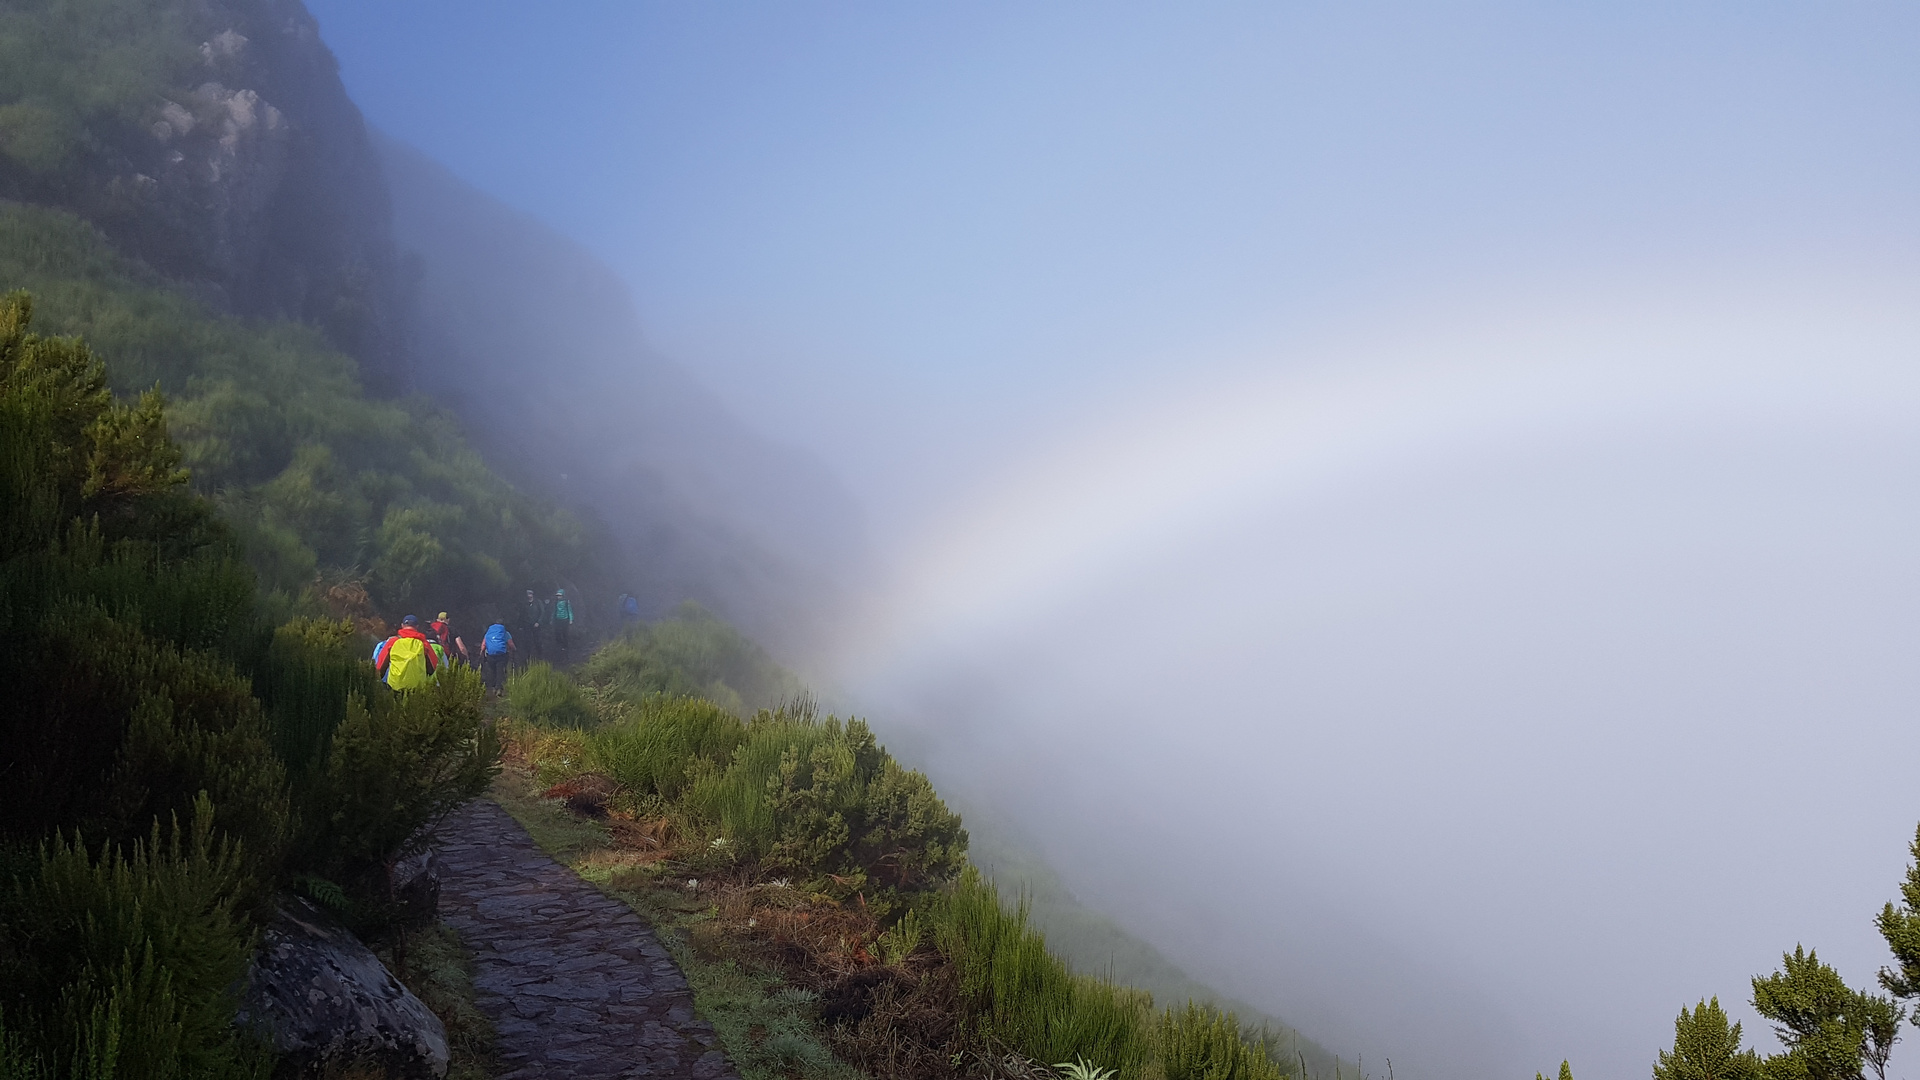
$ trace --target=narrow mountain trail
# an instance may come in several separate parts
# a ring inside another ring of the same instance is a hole
[[[710,1026],[695,1017],[690,986],[649,926],[625,906],[609,898],[539,849],[521,825],[493,802],[481,798],[454,814],[441,829],[441,913],[474,955],[477,1004],[496,1026],[497,1080],[570,1077],[586,1078],[667,1077],[694,1080],[737,1080]]]

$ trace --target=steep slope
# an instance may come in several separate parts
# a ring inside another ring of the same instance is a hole
[[[395,238],[419,270],[415,324],[422,390],[448,403],[469,421],[471,436],[510,476],[600,517],[623,544],[633,588],[657,614],[688,598],[709,606],[788,657],[802,653],[866,557],[857,506],[822,465],[804,454],[766,443],[738,422],[691,375],[647,346],[625,284],[583,248],[469,186],[412,149],[384,139],[379,144],[393,196]]]
[[[0,197],[68,209],[96,225],[124,252],[192,290],[218,310],[255,318],[278,317],[301,320],[323,329],[334,345],[357,357],[382,390],[405,389],[404,354],[398,332],[405,299],[390,240],[384,187],[359,111],[348,98],[315,21],[298,0],[17,0],[0,9]]]
[[[859,531],[851,502],[815,462],[761,443],[685,373],[646,349],[622,284],[583,251],[397,147],[379,152],[300,0],[14,0],[0,7],[0,203],[7,204],[0,287],[45,291],[45,325],[98,340],[122,389],[159,383],[180,401],[176,414],[198,486],[223,497],[271,585],[293,588],[301,576],[368,578],[381,602],[415,596],[507,609],[520,588],[588,587],[589,617],[610,622],[613,593],[635,591],[656,614],[690,598],[721,612],[793,657],[859,557]],[[502,517],[509,496],[475,473],[463,442],[479,447],[487,469],[586,518],[524,506]],[[400,188],[399,247],[387,172]],[[351,400],[368,403],[367,424],[348,416]],[[373,404],[411,395],[427,398],[396,408]]]

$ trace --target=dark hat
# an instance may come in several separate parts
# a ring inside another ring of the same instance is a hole
[[[402,626],[416,626],[418,621],[416,616],[409,614],[404,617],[402,621]]]

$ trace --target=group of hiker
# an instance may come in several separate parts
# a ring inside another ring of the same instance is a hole
[[[383,682],[395,690],[415,689],[431,684],[447,664],[458,663],[479,668],[488,691],[498,694],[503,690],[509,663],[522,664],[535,660],[550,660],[562,664],[569,662],[570,638],[577,614],[564,589],[556,589],[551,599],[542,600],[529,588],[520,620],[521,641],[517,641],[502,619],[494,617],[473,649],[453,628],[445,610],[423,628],[414,614],[405,616],[397,632],[377,645],[372,658]],[[638,604],[631,596],[623,594],[619,601],[622,619],[627,622],[629,610],[637,620]],[[549,640],[554,648],[550,657],[546,646]]]

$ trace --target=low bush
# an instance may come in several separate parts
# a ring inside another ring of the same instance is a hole
[[[530,795],[541,788],[570,797],[611,780],[633,801],[600,800],[593,812],[612,811],[580,865],[659,924],[687,935],[677,947],[715,1022],[744,1075],[827,1075],[841,1067],[830,1060],[788,1058],[771,1019],[803,996],[813,999],[822,1043],[871,1074],[945,1080],[962,1075],[1045,1075],[1045,1068],[1077,1063],[1088,1074],[1135,1080],[1275,1080],[1289,1073],[1271,1060],[1263,1033],[1208,1005],[1157,1011],[1150,993],[1074,973],[1031,924],[1024,904],[1009,906],[965,860],[967,835],[922,774],[900,767],[862,721],[818,717],[805,698],[742,723],[717,702],[653,693],[632,702],[620,718],[590,730],[516,722],[509,727],[514,758],[538,780],[515,812],[527,820],[565,812]],[[613,645],[582,667],[585,676],[608,670],[602,657]]]
[[[1189,1002],[1184,1008],[1170,1009],[1160,1018],[1160,1061],[1167,1080],[1280,1080],[1289,1073],[1269,1059],[1265,1046],[1249,1038],[1236,1017],[1218,1009]]]
[[[966,836],[958,817],[942,803],[922,774],[902,769],[877,743],[864,721],[817,720],[805,709],[757,714],[724,768],[697,769],[680,808],[691,825],[725,840],[737,858],[759,861],[768,871],[807,877],[816,890],[848,896],[860,890],[868,903],[888,903],[897,892],[927,889],[951,878],[964,863]]]
[[[471,668],[446,669],[434,685],[400,694],[379,687],[370,697],[351,696],[325,756],[323,769],[302,799],[298,854],[305,868],[348,889],[361,929],[379,932],[384,905],[391,901],[390,874],[394,863],[430,843],[432,830],[453,810],[483,792],[498,769],[500,739],[482,715],[480,676]]]
[[[546,727],[586,728],[597,720],[597,711],[574,680],[544,662],[535,662],[508,678],[506,692],[509,709],[517,718]]]
[[[1074,974],[1046,949],[1043,936],[1029,924],[1024,904],[1008,910],[991,884],[970,867],[932,910],[935,943],[957,968],[962,1006],[984,1035],[1037,1062],[1052,1063],[1083,1059],[1117,1073],[1123,1080],[1139,1076],[1151,1053],[1151,998],[1142,992]]]
[[[264,661],[254,675],[253,688],[265,707],[271,744],[292,773],[301,778],[326,757],[333,733],[346,714],[347,702],[354,694],[367,699],[379,688],[377,674],[367,662],[365,644],[348,621],[302,618],[283,624],[275,630]]]
[[[20,671],[0,732],[0,758],[10,781],[0,788],[0,831],[33,842],[59,828],[80,825],[92,840],[129,841],[141,837],[154,821],[191,814],[196,794],[207,791],[218,809],[218,828],[244,843],[252,874],[264,881],[276,868],[288,821],[284,774],[267,743],[260,711],[245,679],[212,653],[177,648],[91,606],[64,605],[48,616],[19,657]]]
[[[580,668],[580,677],[587,685],[606,688],[635,703],[657,694],[672,697],[700,696],[739,716],[774,707],[799,696],[804,688],[796,677],[773,661],[759,646],[694,603],[686,603],[671,618],[631,629],[599,650]]]
[[[147,840],[122,849],[106,844],[96,856],[78,841],[60,837],[44,847],[36,870],[15,880],[0,919],[0,1018],[5,1018],[15,1075],[181,1078],[259,1076],[266,1054],[233,1026],[233,988],[245,971],[253,948],[253,927],[234,903],[245,873],[237,846],[216,837],[214,807],[202,796],[184,828],[177,819],[165,835],[156,822]]]
[[[646,700],[623,720],[588,733],[584,745],[585,766],[605,774],[638,798],[654,797],[667,804],[680,798],[688,786],[691,770],[707,773],[729,760],[737,747],[746,739],[746,724],[718,705],[699,698],[655,698]]]

